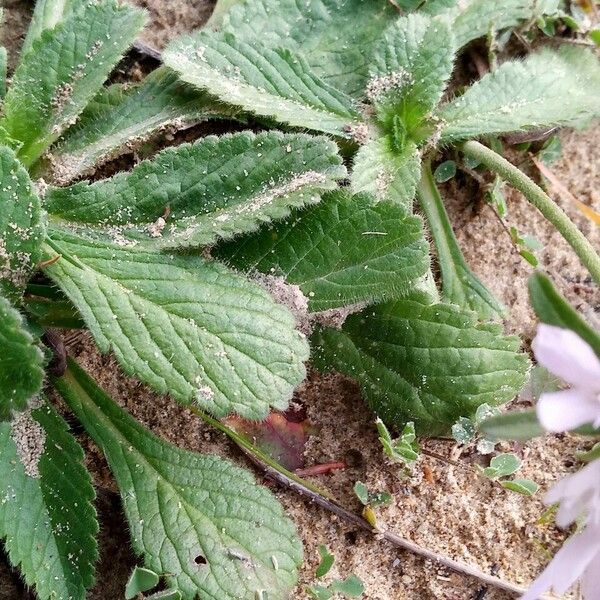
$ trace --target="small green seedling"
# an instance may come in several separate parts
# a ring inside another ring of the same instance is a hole
[[[324,577],[328,573],[332,567],[336,558],[330,553],[325,545],[320,545],[318,549],[321,560],[317,568],[315,575],[318,578]]]
[[[466,417],[460,417],[452,427],[452,436],[460,445],[468,445],[477,439],[477,451],[484,455],[492,453],[495,447],[495,442],[484,435],[480,437],[480,427],[482,423],[491,417],[499,414],[500,410],[485,403],[479,406],[472,418]]]
[[[507,478],[515,474],[522,467],[522,461],[515,455],[511,453],[504,453],[496,456],[491,459],[489,467],[484,468],[480,468],[483,475],[491,480],[496,481],[504,488],[527,496],[532,496],[538,491],[539,485],[528,479],[514,479],[508,480]]]
[[[309,587],[308,590],[312,597],[318,600],[328,600],[336,596],[346,598],[360,598],[364,592],[364,586],[361,580],[356,575],[351,575],[343,580],[335,580],[327,587],[317,585]]]
[[[400,436],[393,440],[390,433],[384,422],[379,417],[376,421],[376,425],[379,435],[379,440],[382,445],[385,455],[393,461],[405,464],[407,466],[411,466],[419,457],[420,446],[416,438],[414,423],[410,422],[405,425]]]
[[[387,506],[392,503],[393,497],[390,493],[385,491],[373,492],[369,491],[366,485],[358,480],[355,484],[353,489],[357,497],[364,506],[379,507]]]

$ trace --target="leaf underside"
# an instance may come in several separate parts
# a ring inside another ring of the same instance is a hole
[[[268,132],[257,134],[244,132],[219,137],[211,136],[203,138],[191,145],[186,144],[164,150],[152,160],[140,163],[133,170],[93,184],[82,182],[66,188],[51,188],[46,194],[46,207],[54,217],[60,217],[60,226],[74,230],[83,235],[108,239],[121,245],[162,249],[205,246],[219,238],[228,239],[240,233],[256,230],[260,224],[287,216],[291,208],[318,202],[322,191],[333,189],[346,172],[334,144],[327,139],[299,134]]]
[[[17,424],[0,423],[0,533],[11,563],[19,567],[27,585],[34,587],[40,600],[63,599],[84,600],[94,580],[94,566],[98,553],[95,538],[98,528],[93,502],[95,495],[89,474],[83,466],[83,452],[69,431],[67,425],[54,409],[47,403],[32,411],[30,415],[21,415]],[[32,448],[42,453],[39,439],[43,440],[43,452],[40,457]]]
[[[18,299],[22,291],[41,256],[41,245],[45,229],[45,219],[42,213],[39,200],[28,174],[18,161],[13,151],[6,147],[0,145],[0,293],[12,299]]]
[[[288,283],[298,285],[307,297],[311,311],[320,311],[362,302],[371,302],[400,297],[406,295],[416,280],[425,275],[429,266],[428,244],[425,239],[420,218],[408,215],[400,206],[390,202],[375,202],[371,197],[364,194],[352,196],[344,191],[329,193],[319,205],[297,213],[286,223],[262,230],[256,234],[217,248],[215,254],[240,270],[249,271],[256,269],[263,272],[283,276]]]
[[[452,142],[481,136],[555,126],[581,126],[600,114],[600,66],[594,55],[586,49],[571,47],[555,51],[545,49],[522,60],[507,62],[472,86],[461,96],[440,109],[439,115],[445,124],[442,134],[441,142]]]
[[[125,249],[55,231],[51,235],[49,254],[61,254],[61,259],[45,271],[63,290],[78,309],[102,352],[113,351],[124,370],[149,384],[160,393],[168,393],[180,402],[195,404],[220,417],[234,411],[247,418],[264,418],[271,408],[285,409],[294,389],[305,376],[304,362],[308,357],[308,344],[295,327],[294,319],[288,310],[275,302],[262,288],[229,271],[221,265],[195,256],[180,256]]]
[[[69,372],[55,384],[91,436],[104,451],[119,486],[131,531],[134,550],[144,557],[144,566],[164,576],[168,587],[179,590],[184,600],[254,600],[261,596],[275,600],[285,600],[297,578],[297,569],[302,559],[302,549],[293,525],[273,496],[265,487],[257,486],[249,473],[218,457],[200,455],[180,449],[155,437],[109,399],[81,369],[71,362]]]
[[[513,399],[524,383],[529,363],[525,355],[518,353],[519,341],[516,337],[502,337],[500,325],[477,324],[476,315],[448,304],[429,304],[426,298],[416,297],[369,308],[348,318],[341,330],[320,329],[313,336],[316,365],[321,369],[334,369],[357,380],[360,384],[366,400],[375,413],[391,426],[400,429],[407,421],[413,421],[421,434],[446,435],[459,416],[471,416],[480,404],[498,405]]]
[[[0,360],[0,421],[8,420],[13,412],[23,410],[27,407],[28,403],[41,389],[44,377],[44,355],[33,337],[26,328],[24,320],[20,314],[4,297],[0,296],[0,346],[2,353]]]
[[[81,115],[79,120],[57,143],[48,157],[48,167],[54,181],[63,184],[90,171],[97,165],[131,151],[157,131],[182,128],[212,118],[223,116],[231,117],[235,114],[229,109],[217,106],[214,101],[209,102],[204,95],[184,84],[168,69],[161,67],[149,74],[142,83],[126,90],[122,85],[116,84],[102,90],[88,105]]]
[[[144,12],[131,7],[119,6],[116,0],[104,0],[97,2],[86,0],[53,29],[46,29],[32,45],[13,75],[11,85],[5,99],[0,127],[6,140],[18,145],[18,156],[27,165],[33,163],[53,141],[57,139],[64,130],[74,123],[78,116],[98,91],[114,66],[135,37],[144,22]]]

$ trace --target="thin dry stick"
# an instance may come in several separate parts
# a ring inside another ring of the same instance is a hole
[[[253,464],[257,466],[267,477],[307,498],[312,502],[326,509],[359,528],[402,549],[406,550],[454,571],[477,579],[486,585],[520,595],[526,592],[526,588],[503,580],[497,577],[487,574],[475,567],[454,560],[423,547],[394,533],[373,528],[364,518],[340,505],[331,495],[288,471],[271,458],[265,455],[250,442],[222,423],[199,410],[195,408],[190,408],[194,413],[208,423],[225,434],[236,443]],[[549,597],[541,596],[542,600]]]
[[[574,196],[570,191],[560,180],[544,163],[534,156],[530,156],[533,162],[540,172],[550,183],[550,184],[559,195],[573,203],[585,216],[596,224],[600,225],[600,214],[591,207],[587,205]]]
[[[442,566],[457,572],[477,579],[486,585],[521,595],[526,592],[526,588],[503,580],[499,578],[485,573],[479,569],[470,565],[459,562],[421,546],[392,532],[375,529],[364,519],[357,514],[348,510],[333,500],[326,498],[320,494],[313,491],[295,480],[290,479],[286,475],[261,461],[246,448],[242,448],[245,455],[268,477],[301,495],[306,497],[312,502],[326,509],[359,528],[370,533],[379,539],[383,539],[395,546],[413,553]]]

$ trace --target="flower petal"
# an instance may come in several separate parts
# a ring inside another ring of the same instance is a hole
[[[531,344],[537,361],[554,374],[573,386],[581,387],[598,392],[600,388],[600,360],[589,344],[572,331],[570,330],[540,323],[537,330],[537,335]]]
[[[584,600],[596,600],[600,599],[600,552],[588,566],[582,578],[582,591]],[[596,534],[600,537],[600,531]]]
[[[541,425],[549,432],[562,432],[572,430],[582,425],[594,423],[600,418],[600,402],[596,396],[587,390],[574,388],[558,392],[542,394],[536,405],[536,412]]]
[[[536,600],[545,592],[551,589],[557,594],[562,594],[572,586],[580,577],[600,552],[600,537],[597,530],[586,528],[583,532],[570,538],[557,553],[542,573],[534,582],[528,591],[520,600]]]
[[[544,504],[549,505],[559,502],[560,504],[556,517],[556,524],[564,528],[572,523],[586,511],[588,515],[588,522],[595,520],[600,512],[600,459],[590,463],[577,472],[564,478],[556,483],[547,493],[544,498]]]

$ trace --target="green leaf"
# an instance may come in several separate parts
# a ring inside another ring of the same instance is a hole
[[[467,264],[453,230],[441,196],[434,181],[429,164],[423,168],[422,178],[417,191],[417,195],[422,209],[426,216],[428,225],[434,241],[437,253],[437,258],[441,274],[443,295],[445,300],[476,312],[483,320],[496,319],[505,314],[506,310],[472,271]]]
[[[327,588],[319,585],[313,585],[315,586],[310,586],[307,590],[311,596],[317,600],[330,600],[334,593]]]
[[[429,266],[428,245],[425,239],[420,218],[408,215],[404,209],[390,202],[374,202],[372,198],[363,194],[354,196],[342,191],[327,194],[319,205],[298,213],[289,221],[217,248],[214,254],[240,270],[254,270],[283,276],[288,283],[298,285],[308,299],[310,311],[320,311],[362,302],[372,302],[406,295],[417,280],[426,274]]]
[[[475,437],[476,431],[475,425],[473,420],[469,418],[460,416],[455,424],[453,424],[451,430],[452,436],[456,442],[462,445],[466,445],[473,441]]]
[[[544,435],[545,433],[538,420],[534,410],[526,411],[513,411],[491,417],[481,423],[480,428],[485,435],[493,440],[512,440],[523,441]]]
[[[44,403],[41,407],[29,412],[19,414],[12,423],[0,423],[0,533],[11,563],[19,568],[27,585],[34,587],[40,600],[61,599],[84,600],[94,580],[94,566],[98,554],[95,538],[98,528],[93,502],[95,496],[89,474],[83,465],[84,453],[69,431],[65,422],[49,404]]]
[[[154,134],[165,129],[179,129],[214,117],[233,116],[234,112],[210,101],[202,94],[180,82],[175,74],[161,66],[146,77],[142,83],[126,90],[118,84],[106,88],[86,107],[77,124],[70,128],[48,155],[49,167],[53,180],[63,184],[90,171],[97,165],[131,150]]]
[[[528,479],[514,479],[507,481],[501,481],[500,483],[504,488],[518,493],[527,496],[533,496],[539,489],[539,485],[533,481]]]
[[[75,5],[81,3],[81,0],[36,0],[33,15],[28,29],[26,38],[21,49],[21,55],[24,57],[31,49],[34,41],[38,40],[45,30],[52,29],[62,21],[71,13]]]
[[[17,140],[22,144],[18,151],[19,158],[27,165],[31,165],[64,130],[74,123],[80,113],[99,90],[108,75],[144,24],[144,13],[138,9],[118,5],[117,0],[103,0],[98,2],[86,1],[55,28],[44,31],[13,74],[11,86],[5,99],[0,127],[4,129],[5,139]]]
[[[30,400],[41,390],[44,378],[44,356],[39,346],[34,338],[26,328],[24,320],[19,312],[4,297],[0,296],[0,346],[2,353],[0,360],[0,421],[5,421],[11,418],[12,412],[26,409]]]
[[[45,230],[45,217],[42,213],[38,196],[34,191],[32,183],[26,171],[17,160],[13,151],[6,147],[0,145],[0,293],[12,299],[17,300],[41,256],[41,245]]]
[[[158,574],[151,570],[136,566],[133,571],[127,583],[125,591],[125,596],[126,600],[131,600],[142,593],[152,589],[158,585],[160,579]]]
[[[556,11],[558,4],[557,0],[504,0],[498,3],[487,0],[432,0],[426,3],[421,10],[429,14],[441,15],[451,20],[451,28],[455,36],[458,49],[471,41],[487,35],[491,27],[496,31],[515,27],[523,22],[534,21],[539,16],[545,14],[552,14]]]
[[[334,564],[335,558],[332,554],[331,555],[325,545],[319,545],[318,549],[321,560],[317,568],[315,575],[318,578],[325,576],[330,570]]]
[[[440,304],[429,305],[425,298],[416,297],[369,308],[347,318],[342,330],[320,329],[313,336],[315,365],[321,369],[334,369],[357,380],[370,407],[389,425],[398,426],[412,420],[420,434],[447,434],[459,416],[471,416],[482,403],[497,405],[510,401],[523,385],[529,362],[525,355],[518,353],[519,339],[502,336],[500,326],[477,323],[475,314],[452,305]]]
[[[360,501],[365,506],[369,504],[369,492],[367,486],[363,482],[357,481],[353,487],[354,492],[357,497]]]
[[[295,127],[306,128],[343,137],[349,137],[348,130],[362,118],[353,105],[352,99],[318,78],[312,71],[303,57],[286,48],[266,48],[263,39],[250,44],[232,34],[201,31],[192,35],[180,38],[169,45],[163,54],[164,63],[175,71],[182,80],[210,93],[222,101],[257,115],[274,118],[278,121]]]
[[[234,34],[246,42],[271,47],[285,47],[302,54],[316,75],[330,85],[357,98],[362,97],[368,76],[368,71],[375,44],[379,41],[386,27],[397,18],[398,12],[391,2],[367,0],[315,0],[299,2],[295,0],[254,0],[250,2],[238,2],[223,19],[222,31]]]
[[[447,160],[439,164],[437,168],[435,169],[434,174],[435,181],[439,183],[444,183],[455,177],[457,170],[457,166],[455,161],[451,160]]]
[[[600,29],[594,29],[588,33],[588,37],[598,46],[600,46]]]
[[[0,101],[3,101],[6,93],[7,85],[6,87],[7,75],[7,63],[8,57],[6,48],[0,46]]]
[[[359,598],[364,592],[364,586],[361,580],[356,575],[351,575],[344,580],[335,580],[330,587],[333,591],[351,598]]]
[[[590,451],[576,453],[576,456],[579,461],[586,462],[590,462],[595,460],[600,459],[600,442],[594,444]]]
[[[441,137],[441,142],[453,142],[480,136],[557,126],[580,126],[600,114],[600,67],[595,56],[585,48],[570,47],[555,51],[546,49],[531,55],[524,60],[506,62],[493,72],[486,75],[463,94],[442,108],[438,114],[446,124]]]
[[[454,41],[448,23],[439,19],[433,19],[421,14],[412,14],[397,20],[387,29],[374,54],[373,62],[370,70],[371,76],[366,88],[367,97],[375,104],[378,120],[383,123],[385,128],[389,130],[393,117],[399,117],[410,138],[423,119],[439,102],[452,72],[454,55]]]
[[[386,135],[369,141],[359,149],[355,156],[351,178],[351,187],[354,193],[365,192],[372,194],[378,200],[388,199],[397,203],[411,211],[416,188],[420,178],[421,159],[416,144],[408,140],[400,150],[395,146],[391,135]]]
[[[558,135],[554,135],[545,142],[538,154],[540,160],[547,165],[549,165],[560,159],[563,153],[562,143],[560,138]]]
[[[87,236],[101,236],[122,245],[173,249],[205,246],[219,238],[228,239],[239,233],[256,230],[261,223],[287,216],[291,208],[318,202],[322,191],[336,188],[336,180],[343,178],[346,172],[335,145],[325,138],[305,135],[268,132],[257,134],[243,132],[219,137],[211,136],[202,138],[195,143],[165,149],[152,160],[141,162],[133,170],[96,183],[81,182],[66,188],[51,188],[46,195],[46,206],[51,214],[62,219],[61,225]]]
[[[130,250],[84,240],[65,233],[53,232],[49,244],[62,258],[45,271],[63,290],[79,310],[102,352],[112,351],[126,372],[149,384],[160,393],[168,393],[180,402],[198,405],[220,417],[234,411],[247,418],[264,418],[271,407],[285,409],[294,389],[305,377],[304,361],[308,358],[308,344],[295,327],[291,313],[272,299],[264,290],[229,271],[216,262],[208,262],[197,256],[179,256]]]
[[[490,466],[495,472],[497,477],[505,477],[513,474],[520,469],[522,462],[517,456],[511,453],[502,453],[492,458],[490,462]]]
[[[376,425],[379,435],[379,440],[383,447],[385,453],[392,461],[404,463],[410,465],[418,459],[420,448],[419,444],[416,440],[415,426],[413,422],[408,422],[404,427],[400,436],[395,440],[393,440],[390,433],[384,422],[379,418],[377,418]]]
[[[550,279],[540,272],[532,274],[529,280],[529,292],[532,305],[536,314],[541,321],[547,324],[572,330],[590,345],[600,357],[600,333],[594,330],[565,299],[556,289]]]
[[[180,449],[157,438],[116,405],[79,366],[70,361],[67,374],[53,383],[96,443],[103,449],[120,490],[135,552],[144,557],[144,566],[163,576],[167,586],[178,590],[184,600],[206,599],[223,600],[254,600],[260,597],[276,600],[285,600],[296,581],[298,567],[302,559],[302,549],[293,526],[274,497],[266,488],[257,485],[249,473],[218,457],[201,455]]]
[[[182,600],[182,594],[177,590],[172,589],[168,590],[161,591],[151,595],[145,600]]]

